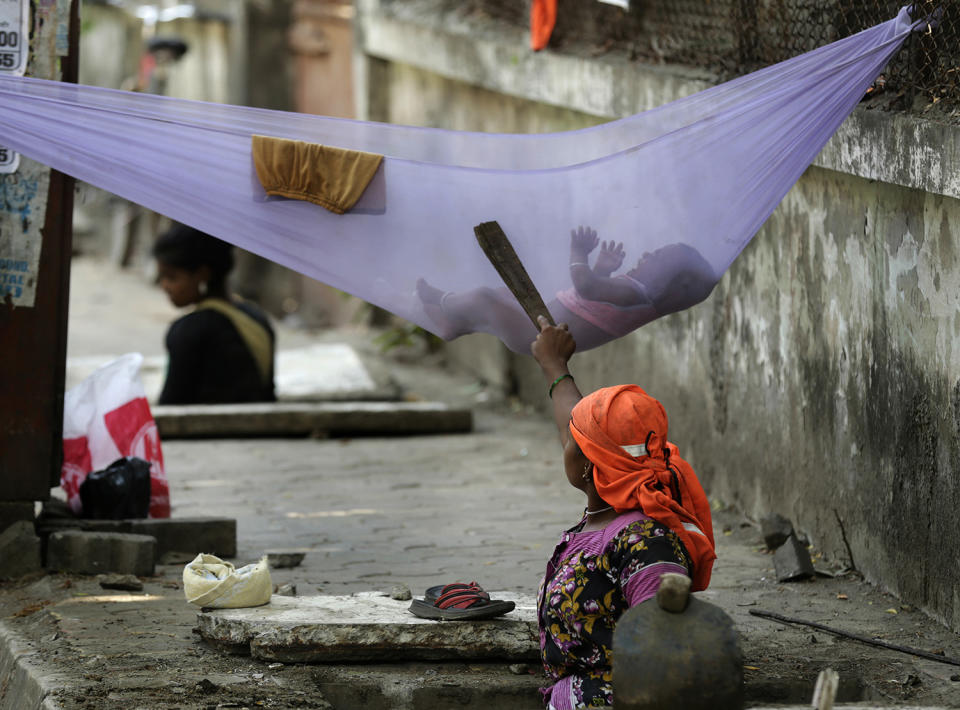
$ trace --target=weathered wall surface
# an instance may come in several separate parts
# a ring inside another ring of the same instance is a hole
[[[860,111],[847,122],[775,212],[706,302],[688,311],[656,321],[628,337],[576,357],[572,365],[583,390],[623,381],[636,381],[664,402],[671,419],[672,437],[695,466],[713,498],[734,504],[753,517],[777,510],[789,516],[829,558],[848,559],[841,523],[857,567],[872,579],[960,631],[960,576],[955,553],[960,540],[955,511],[960,509],[960,308],[960,142],[957,130],[897,115]],[[703,87],[705,78],[661,67],[649,70],[612,59],[586,59],[526,52],[525,38],[469,32],[427,12],[405,17],[384,12],[377,0],[360,1],[359,36],[365,64],[358,76],[367,118],[462,129],[531,132],[574,128],[649,108]],[[489,337],[476,335],[451,344],[450,354],[492,382],[516,384],[524,400],[544,406],[546,390],[531,359],[511,356]]]

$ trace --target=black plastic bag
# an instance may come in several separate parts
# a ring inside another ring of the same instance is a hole
[[[116,460],[105,469],[99,471],[91,472],[81,484],[79,490],[82,506],[82,517],[104,519],[144,518],[148,516],[150,500],[150,463],[142,459],[134,457],[127,457]]]

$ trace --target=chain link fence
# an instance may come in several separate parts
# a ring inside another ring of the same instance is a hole
[[[559,0],[557,21],[549,46],[550,50],[599,56],[614,51],[635,61],[680,64],[705,68],[726,80],[797,55],[893,18],[904,4],[904,0],[631,0],[629,9],[595,0]],[[938,26],[929,31],[912,35],[875,84],[867,98],[876,107],[921,112],[932,118],[960,124],[960,0],[924,0],[910,4],[915,17],[939,14]],[[531,0],[461,0],[460,11],[522,28],[528,27]]]

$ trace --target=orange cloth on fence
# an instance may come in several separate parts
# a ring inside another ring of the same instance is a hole
[[[557,13],[557,0],[533,0],[531,8],[531,29],[530,46],[534,51],[538,51],[546,47],[555,25]]]
[[[677,447],[667,441],[667,415],[661,403],[634,384],[602,388],[586,396],[575,406],[571,414],[570,431],[584,454],[594,465],[594,482],[599,495],[618,511],[639,510],[674,531],[683,542],[692,560],[693,591],[705,590],[710,580],[713,562],[716,558],[709,501],[693,469],[679,454]],[[675,483],[679,499],[674,494]],[[676,472],[675,481],[670,469]]]
[[[383,159],[381,155],[286,139],[256,135],[252,136],[252,151],[256,172],[263,188],[270,195],[310,201],[339,215],[350,210],[360,198],[377,171]]]

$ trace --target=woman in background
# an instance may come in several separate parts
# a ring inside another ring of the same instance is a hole
[[[275,335],[265,314],[252,304],[233,298],[228,291],[227,277],[234,264],[232,246],[214,237],[182,224],[176,224],[157,239],[152,252],[158,266],[158,282],[176,308],[194,307],[191,312],[175,321],[169,328],[165,341],[169,357],[166,378],[158,404],[201,404],[275,401],[274,378]]]

